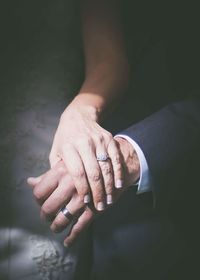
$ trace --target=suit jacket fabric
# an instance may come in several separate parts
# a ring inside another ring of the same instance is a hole
[[[170,2],[160,1],[145,1],[127,1],[123,11],[125,16],[123,23],[127,41],[131,50],[137,54],[137,57],[131,56],[133,69],[134,84],[138,79],[144,79],[140,84],[141,87],[145,83],[149,85],[149,80],[153,72],[162,72],[162,68],[167,67],[164,76],[167,77],[167,84],[158,75],[158,80],[153,76],[154,84],[153,88],[149,87],[141,94],[135,91],[138,87],[133,88],[131,96],[128,97],[132,99],[132,121],[133,125],[121,132],[133,138],[139,145],[145,154],[153,179],[153,187],[156,199],[156,206],[168,211],[169,209],[178,210],[180,205],[184,206],[186,200],[193,201],[195,195],[198,191],[199,180],[198,171],[198,163],[200,156],[200,98],[199,73],[200,57],[199,53],[200,41],[198,30],[200,25],[198,17],[196,13],[197,8],[192,1],[189,5],[185,5],[179,1]],[[161,43],[164,47],[164,63],[160,57],[156,58],[160,62],[160,70],[153,59],[148,61],[148,53],[153,53],[152,57],[158,56],[157,47]],[[143,74],[141,69],[144,59],[149,71],[149,77],[145,78],[141,78]],[[163,91],[156,87],[159,83],[164,85]],[[131,10],[133,15],[130,17]]]

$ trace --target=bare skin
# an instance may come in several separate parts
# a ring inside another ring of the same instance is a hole
[[[69,211],[74,215],[83,212],[72,229],[69,236],[65,239],[64,244],[70,244],[93,219],[96,215],[114,203],[127,187],[136,182],[139,177],[139,164],[137,155],[130,143],[122,138],[114,138],[111,133],[101,127],[101,121],[113,108],[129,84],[129,65],[122,33],[114,1],[110,0],[84,0],[81,8],[83,41],[85,57],[85,79],[79,92],[62,114],[54,139],[49,158],[50,159],[51,169],[46,173],[37,178],[29,178],[28,182],[33,188],[33,192],[37,201],[41,206],[41,217],[52,221],[51,228],[55,233],[62,230],[70,223],[59,210],[66,205]],[[97,162],[97,155],[108,154],[109,159],[102,162]]]
[[[50,229],[55,232],[60,232],[68,226],[70,222],[59,210],[65,205],[72,215],[78,215],[79,217],[76,223],[74,224],[70,233],[64,240],[64,245],[67,246],[71,244],[89,224],[90,224],[97,214],[97,212],[94,207],[86,205],[78,194],[72,179],[67,170],[64,163],[60,161],[51,169],[37,178],[29,178],[28,182],[33,188],[33,193],[37,202],[38,202],[41,207],[41,218],[51,221]],[[115,140],[119,148],[121,157],[125,181],[124,180],[125,188],[115,189],[114,196],[116,202],[126,189],[134,184],[138,180],[140,172],[140,167],[137,155],[128,141],[118,137]]]
[[[126,90],[129,80],[129,66],[127,58],[122,34],[115,7],[113,1],[97,0],[84,0],[81,10],[82,18],[82,29],[85,58],[85,79],[81,88],[78,94],[62,114],[54,139],[51,151],[49,156],[51,167],[55,166],[58,161],[63,161],[69,174],[72,178],[77,191],[81,199],[86,203],[93,201],[95,208],[99,211],[105,210],[107,204],[112,204],[114,200],[113,196],[116,188],[120,188],[124,186],[124,178],[120,153],[112,134],[101,127],[101,121],[104,117],[112,108],[119,98],[122,93]],[[99,163],[96,158],[103,154],[109,155],[109,160]]]

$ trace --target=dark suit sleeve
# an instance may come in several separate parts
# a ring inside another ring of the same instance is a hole
[[[196,183],[196,170],[199,165],[200,157],[200,103],[199,96],[197,95],[190,99],[171,104],[122,132],[136,141],[143,151],[149,166],[150,171],[153,179],[153,191],[154,191],[157,204],[170,205],[173,200],[180,196],[181,192],[185,193],[184,188],[188,188],[188,185],[191,185],[191,193]],[[193,181],[193,185],[189,184]]]

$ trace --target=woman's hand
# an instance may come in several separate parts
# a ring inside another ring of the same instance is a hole
[[[123,187],[123,174],[121,156],[117,143],[111,134],[100,126],[97,122],[98,120],[98,114],[94,107],[73,102],[72,102],[62,114],[58,128],[55,135],[50,156],[50,163],[52,168],[59,160],[63,160],[76,188],[80,198],[87,204],[93,197],[93,202],[96,209],[100,211],[104,210],[106,208],[106,204],[113,204],[113,196],[115,189]],[[108,156],[107,160],[98,161],[97,157]]]
[[[107,204],[112,204],[113,200],[113,195],[115,188],[121,188],[124,184],[121,160],[119,150],[117,145],[111,134],[104,129],[99,124],[99,116],[111,108],[128,87],[130,69],[122,30],[118,14],[117,7],[113,1],[99,1],[89,0],[84,2],[80,5],[81,25],[83,42],[84,60],[84,80],[79,93],[73,101],[67,108],[62,115],[54,140],[50,156],[51,167],[62,158],[72,178],[78,193],[82,200],[86,203],[93,199],[94,206],[99,210],[103,210]],[[97,161],[97,157],[108,156],[110,157],[105,161]]]

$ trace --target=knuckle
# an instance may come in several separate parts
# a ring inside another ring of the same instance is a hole
[[[81,168],[76,168],[78,169],[74,170],[72,176],[77,179],[81,179],[80,178],[82,179],[85,175],[85,173],[83,169]]]
[[[114,165],[118,165],[121,166],[120,158],[119,155],[115,155],[112,160],[112,161]]]
[[[96,141],[99,145],[100,144],[104,142],[104,136],[102,134],[98,134],[94,136],[95,143]]]
[[[89,194],[90,192],[90,190],[88,186],[80,185],[75,185],[75,186],[77,193],[76,200],[75,200],[77,205],[82,206],[80,205],[84,206],[84,199],[85,195]]]
[[[99,171],[100,170],[94,170],[94,171],[89,173],[88,176],[89,180],[95,182],[95,183],[100,181],[101,177],[101,175]]]
[[[80,187],[78,188],[77,189],[78,195],[79,195],[77,199],[77,201],[79,204],[80,205],[83,203],[85,195],[89,193],[89,189],[86,187]]]
[[[102,143],[104,142],[104,135],[99,135],[98,138],[99,142]]]
[[[84,137],[80,137],[80,138],[76,140],[76,144],[78,147],[82,147],[91,146],[93,141],[92,140],[90,136],[82,136]]]
[[[106,164],[102,166],[102,170],[104,174],[104,175],[108,176],[112,174],[112,170],[110,166],[107,166]]]
[[[76,199],[76,201],[79,206],[79,207],[84,206],[84,202],[82,201],[84,201],[84,197],[87,192],[86,191],[82,189],[79,193],[79,194]]]
[[[113,139],[113,135],[109,132],[107,130],[106,134],[106,138],[111,141]]]

